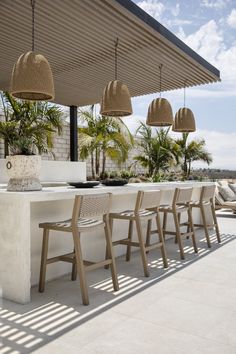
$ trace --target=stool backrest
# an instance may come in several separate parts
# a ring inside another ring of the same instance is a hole
[[[151,190],[147,191],[138,191],[137,197],[136,199],[135,212],[137,212],[142,209],[151,209],[159,207],[161,198],[161,191],[159,190]]]
[[[191,201],[193,188],[176,188],[175,191],[173,199],[173,205],[179,204],[183,204],[187,203]]]
[[[112,193],[103,193],[101,194],[76,195],[75,198],[72,217],[72,223],[77,223],[78,219],[81,218],[102,218],[103,216],[108,214],[110,209]]]
[[[203,186],[201,190],[200,201],[209,201],[213,199],[215,194],[216,188],[215,184],[210,186]]]

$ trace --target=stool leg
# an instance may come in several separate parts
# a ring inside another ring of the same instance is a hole
[[[41,263],[40,271],[39,284],[39,292],[44,292],[45,286],[46,269],[47,263],[48,246],[49,234],[49,229],[44,228],[43,231],[43,240],[42,244]]]
[[[204,206],[201,203],[200,205],[201,217],[202,217],[204,232],[205,230],[205,235],[207,242],[208,247],[211,248],[211,243],[209,235],[208,230],[205,214]]]
[[[147,260],[146,253],[145,245],[144,244],[142,234],[141,223],[139,218],[138,215],[135,219],[136,226],[137,230],[137,232],[139,243],[140,250],[143,266],[144,271],[144,275],[147,277],[149,277],[150,274],[149,273]]]
[[[204,207],[201,203],[200,206],[200,208],[202,220],[203,227],[204,229],[207,242],[207,245],[210,249],[211,247],[211,242],[208,230],[207,225],[206,217]]]
[[[163,217],[163,229],[162,227],[163,231],[163,236],[165,240],[165,237],[166,233],[165,235],[167,220],[167,212],[164,212]]]
[[[214,222],[216,234],[218,242],[219,243],[221,243],[221,239],[219,229],[218,223],[216,215],[214,205],[212,200],[211,202],[211,207],[212,215]]]
[[[152,219],[149,219],[147,225],[146,241],[146,246],[149,246],[150,245],[151,233],[152,223]],[[146,251],[147,255],[149,252],[150,251]]]
[[[74,281],[76,280],[77,276],[77,270],[76,261],[76,257],[74,257],[74,263],[72,265],[72,269],[71,280]],[[72,252],[75,252],[75,248],[74,251]]]
[[[78,230],[77,229],[73,229],[72,234],[73,232],[73,237],[75,250],[76,258],[77,269],[79,276],[80,285],[82,297],[83,304],[85,305],[89,305],[89,301],[87,285],[85,274],[85,271],[83,262],[81,245],[80,240],[80,234]]]
[[[157,227],[159,238],[159,240],[162,244],[161,249],[160,247],[163,261],[164,268],[168,268],[168,262],[166,254],[165,244],[162,230],[161,226],[160,217],[159,213],[157,213],[156,221]]]
[[[178,224],[180,225],[181,218],[181,214],[179,213],[177,214],[178,220]],[[177,234],[176,233],[175,240],[176,245],[178,242],[177,238]]]
[[[198,253],[198,249],[196,241],[195,233],[194,229],[194,225],[192,215],[192,210],[190,206],[188,208],[188,220],[189,224],[192,234],[192,240],[195,253]]]
[[[177,215],[176,211],[173,211],[173,215],[175,226],[176,231],[176,235],[179,247],[180,253],[180,257],[183,261],[185,258],[184,252],[182,244],[180,228],[178,219],[178,215]]]
[[[119,286],[117,276],[115,260],[112,243],[111,234],[108,217],[105,217],[104,219],[105,225],[104,229],[106,238],[106,244],[108,259],[111,259],[111,272],[113,284],[114,291],[118,291],[119,290]]]
[[[132,241],[133,231],[133,220],[130,220],[129,223],[128,238],[130,242]],[[126,261],[130,261],[131,253],[131,245],[129,245],[131,244],[127,245],[126,257]]]
[[[191,229],[189,220],[188,219],[187,232],[188,233],[189,233]],[[186,238],[187,239],[191,238],[190,237],[189,234]],[[190,204],[189,207],[190,208],[191,208]],[[192,213],[192,208],[191,211]]]
[[[113,224],[113,218],[109,217],[109,228],[111,235],[111,242],[112,240]],[[106,250],[105,259],[108,259],[109,258],[108,253],[108,248],[106,243]],[[109,265],[106,265],[105,264],[104,269],[109,269]]]

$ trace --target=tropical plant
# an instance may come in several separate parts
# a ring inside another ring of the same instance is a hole
[[[144,167],[148,169],[148,176],[156,176],[161,174],[159,173],[168,171],[170,167],[176,165],[179,161],[179,147],[173,139],[169,135],[169,129],[165,129],[161,128],[158,132],[158,130],[155,131],[155,135],[152,134],[152,129],[148,126],[141,122],[141,123],[136,133],[141,135],[141,140],[139,144],[142,153],[134,158]]]
[[[206,149],[205,146],[205,140],[203,139],[196,139],[189,142],[187,142],[188,137],[189,133],[183,133],[182,135],[182,139],[177,139],[176,142],[177,143],[179,147],[181,152],[182,162],[181,166],[183,177],[184,178],[188,179],[191,173],[191,170],[192,162],[197,161],[201,161],[207,163],[209,166],[212,161],[213,161],[212,156]]]
[[[83,161],[89,157],[91,158],[91,164],[92,176],[99,175],[101,169],[101,177],[105,173],[107,157],[115,161],[119,164],[127,160],[129,151],[133,145],[133,138],[126,125],[120,118],[114,117],[108,117],[100,115],[96,115],[94,109],[94,105],[88,110],[79,112],[81,121],[86,124],[85,126],[78,128],[79,134],[79,138],[80,157]],[[102,162],[102,166],[100,166],[100,159]]]
[[[30,155],[39,153],[40,154],[46,152],[53,147],[53,142],[52,138],[54,133],[61,134],[63,123],[61,110],[57,106],[44,102],[38,102],[22,101],[14,98],[7,92],[1,93],[1,100],[3,112],[6,120],[0,122],[0,138],[4,139],[5,143],[5,155],[9,155],[9,151],[13,155]]]

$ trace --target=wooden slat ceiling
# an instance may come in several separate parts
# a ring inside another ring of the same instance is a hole
[[[164,27],[129,0],[36,0],[35,23],[35,51],[44,54],[51,64],[54,76],[56,96],[55,102],[65,105],[74,105],[81,106],[99,102],[105,85],[114,78],[114,41],[119,37],[118,58],[118,79],[126,83],[132,96],[136,96],[159,92],[159,65],[163,64],[163,81],[162,86],[164,91],[182,88],[186,81],[186,86],[194,86],[219,81],[219,71],[194,52]],[[0,0],[0,90],[8,90],[12,67],[19,55],[31,49],[31,11],[30,0]]]

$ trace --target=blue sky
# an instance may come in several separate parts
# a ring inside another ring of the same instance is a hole
[[[186,105],[194,111],[197,127],[197,132],[192,134],[191,137],[202,137],[206,139],[208,151],[212,152],[214,161],[211,167],[222,168],[236,169],[236,0],[182,0],[178,1],[172,0],[134,0],[135,3],[170,30],[188,45],[221,71],[221,76],[222,82],[218,83],[194,88],[190,88],[186,90]],[[151,101],[157,95],[151,95],[132,99],[134,115],[124,120],[133,132],[137,126],[140,119],[145,121],[148,106]],[[183,105],[183,90],[178,90],[172,92],[163,94],[163,97],[170,99],[174,113]],[[197,163],[194,167],[207,167],[202,164]]]

